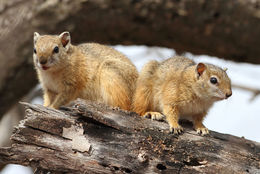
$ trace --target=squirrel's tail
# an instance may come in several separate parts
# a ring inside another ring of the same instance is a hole
[[[132,109],[134,111],[140,115],[144,115],[146,112],[150,110],[153,102],[152,101],[152,92],[153,86],[154,74],[160,63],[154,60],[149,62],[144,66],[139,74],[138,80],[137,81],[135,93],[133,98]]]

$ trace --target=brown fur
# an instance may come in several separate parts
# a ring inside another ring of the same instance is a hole
[[[58,36],[54,35],[45,35],[41,36],[37,33],[35,33],[34,41],[36,53],[34,55],[34,61],[38,76],[43,88],[44,94],[44,106],[58,108],[62,105],[64,105],[77,98],[81,98],[101,102],[115,107],[119,107],[122,109],[129,110],[130,108],[133,93],[135,89],[135,84],[138,74],[135,67],[127,57],[114,49],[106,46],[94,43],[88,43],[75,46],[70,43],[70,37],[68,32],[65,32]],[[47,60],[46,66],[50,68],[44,70],[39,62],[43,61]],[[55,45],[59,47],[59,52],[55,54],[54,49]]]
[[[214,102],[226,98],[232,94],[231,87],[231,83],[225,71],[218,67],[210,64],[205,64],[201,63],[197,65],[191,60],[183,57],[176,57],[165,60],[161,63],[156,61],[152,61],[145,65],[141,71],[137,81],[137,85],[133,101],[133,110],[144,117],[148,115],[155,119],[161,119],[162,115],[165,115],[170,126],[170,130],[177,134],[183,131],[182,127],[178,123],[179,119],[185,118],[193,121],[194,127],[198,133],[208,134],[207,128],[202,124],[203,120],[206,115],[208,110]],[[216,77],[218,80],[218,84],[213,84],[209,81],[211,77]]]

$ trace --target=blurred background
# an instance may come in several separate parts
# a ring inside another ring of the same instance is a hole
[[[227,72],[232,81],[233,91],[232,97],[227,100],[218,102],[211,109],[205,121],[205,125],[211,130],[233,135],[260,142],[260,115],[260,61],[259,57],[260,53],[260,0],[240,0],[236,1],[230,0],[180,0],[176,1],[168,0],[124,0],[120,1],[106,0],[79,0],[75,1],[63,0],[0,0],[0,147],[11,146],[10,137],[13,129],[24,116],[24,110],[17,102],[22,101],[42,104],[42,95],[41,88],[38,83],[32,61],[33,42],[33,32],[37,31],[41,34],[59,34],[64,31],[70,31],[73,45],[84,42],[96,42],[109,45],[127,55],[140,70],[145,63],[155,59],[161,61],[175,55],[182,55],[190,58],[197,62],[211,63],[224,68],[229,68]],[[31,169],[15,165],[7,165],[0,174],[22,173],[27,174],[33,173]]]

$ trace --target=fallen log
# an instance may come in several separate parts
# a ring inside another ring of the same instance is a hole
[[[11,138],[13,142],[11,147],[0,147],[0,163],[8,164],[13,163],[37,168],[36,173],[76,173],[175,173],[260,173],[260,143],[251,141],[230,135],[210,131],[210,135],[204,137],[196,134],[189,123],[182,124],[185,128],[184,134],[177,136],[169,133],[167,123],[155,121],[138,116],[136,113],[123,111],[119,109],[106,106],[102,104],[94,103],[78,99],[67,107],[63,107],[57,110],[27,103],[22,103],[26,108],[26,116],[15,130]]]

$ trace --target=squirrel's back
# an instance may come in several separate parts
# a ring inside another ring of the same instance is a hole
[[[132,62],[124,55],[118,51],[111,47],[104,45],[96,43],[85,43],[77,46],[85,55],[87,59],[91,59],[92,58],[97,60],[102,61],[109,59],[114,59],[122,61],[129,63],[129,65],[133,65],[134,66]]]
[[[93,72],[92,73],[93,76],[96,76],[96,80],[99,84],[102,97],[97,100],[101,102],[104,100],[112,105],[116,106],[120,106],[122,109],[129,110],[132,102],[132,97],[135,90],[135,86],[138,75],[136,68],[132,62],[124,55],[113,48],[108,46],[95,43],[86,43],[84,44],[80,44],[78,47],[83,53],[85,56],[87,61],[92,62],[91,64],[96,66],[96,68],[91,68]],[[116,103],[118,104],[111,104]]]
[[[170,78],[173,76],[178,76],[178,74],[182,74],[179,72],[182,71],[186,68],[191,67],[189,66],[195,65],[195,62],[187,58],[180,56],[175,56],[177,57],[170,58],[163,61],[161,63],[155,60],[150,61],[146,64],[144,66],[139,74],[138,81],[137,79],[136,89],[132,106],[133,110],[139,114],[142,115],[148,110],[153,109],[160,107],[160,103],[159,101],[161,97],[160,96],[162,92],[161,86],[164,85],[166,79]]]

